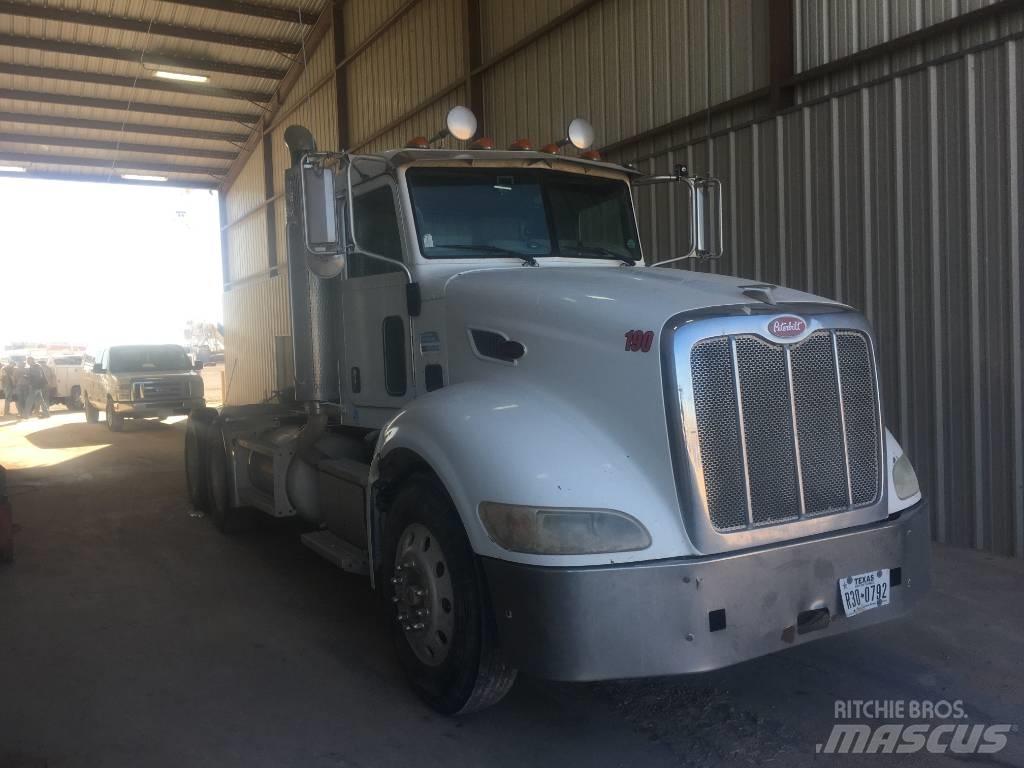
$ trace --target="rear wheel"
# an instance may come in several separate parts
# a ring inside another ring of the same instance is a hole
[[[93,424],[98,423],[99,417],[99,411],[90,403],[87,394],[84,398],[84,406],[86,421]]]
[[[190,415],[186,427],[184,459],[188,497],[192,507],[206,513],[209,508],[207,460],[207,441],[206,436],[209,425]]]
[[[123,431],[124,425],[124,417],[115,412],[113,402],[108,400],[106,408],[105,417],[108,429],[112,432],[119,432]]]
[[[434,479],[421,474],[410,479],[398,492],[385,525],[385,561],[381,581],[388,604],[397,653],[413,688],[427,704],[442,714],[464,714],[494,705],[512,688],[517,670],[507,663],[497,644],[497,632],[481,572],[459,517],[446,493]]]
[[[228,448],[222,431],[217,424],[212,424],[208,426],[207,443],[207,489],[209,504],[208,514],[216,527],[223,533],[228,534],[242,532],[250,521],[248,510],[236,507],[232,504],[230,490],[229,468],[230,470]]]

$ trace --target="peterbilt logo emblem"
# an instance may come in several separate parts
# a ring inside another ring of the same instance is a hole
[[[797,336],[803,333],[807,327],[806,321],[799,317],[793,316],[781,316],[770,321],[768,328],[769,332],[774,336],[780,338],[789,338]]]

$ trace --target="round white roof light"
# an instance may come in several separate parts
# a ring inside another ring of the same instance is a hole
[[[576,148],[583,150],[590,148],[594,144],[595,134],[592,125],[586,120],[582,118],[575,118],[569,123],[567,134],[570,141]]]
[[[459,140],[464,141],[471,139],[475,134],[477,130],[477,119],[471,110],[463,106],[456,106],[449,111],[446,120],[447,131],[455,138]]]

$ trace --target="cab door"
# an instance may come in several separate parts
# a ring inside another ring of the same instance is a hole
[[[405,258],[397,190],[391,177],[380,177],[354,189],[355,238],[360,249],[393,259],[393,263],[369,257],[357,252],[348,256],[342,289],[342,324],[345,370],[340,373],[344,400],[351,406],[347,415],[351,423],[368,426],[382,426],[402,405],[415,396],[410,353],[411,320],[407,311],[406,295],[407,275],[401,264]]]

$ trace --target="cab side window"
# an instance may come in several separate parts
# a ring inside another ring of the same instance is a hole
[[[401,237],[391,186],[385,185],[356,196],[354,206],[356,240],[362,249],[393,259],[399,263],[402,259]],[[402,271],[397,264],[393,265],[355,253],[350,256],[348,262],[348,277],[353,278]]]

